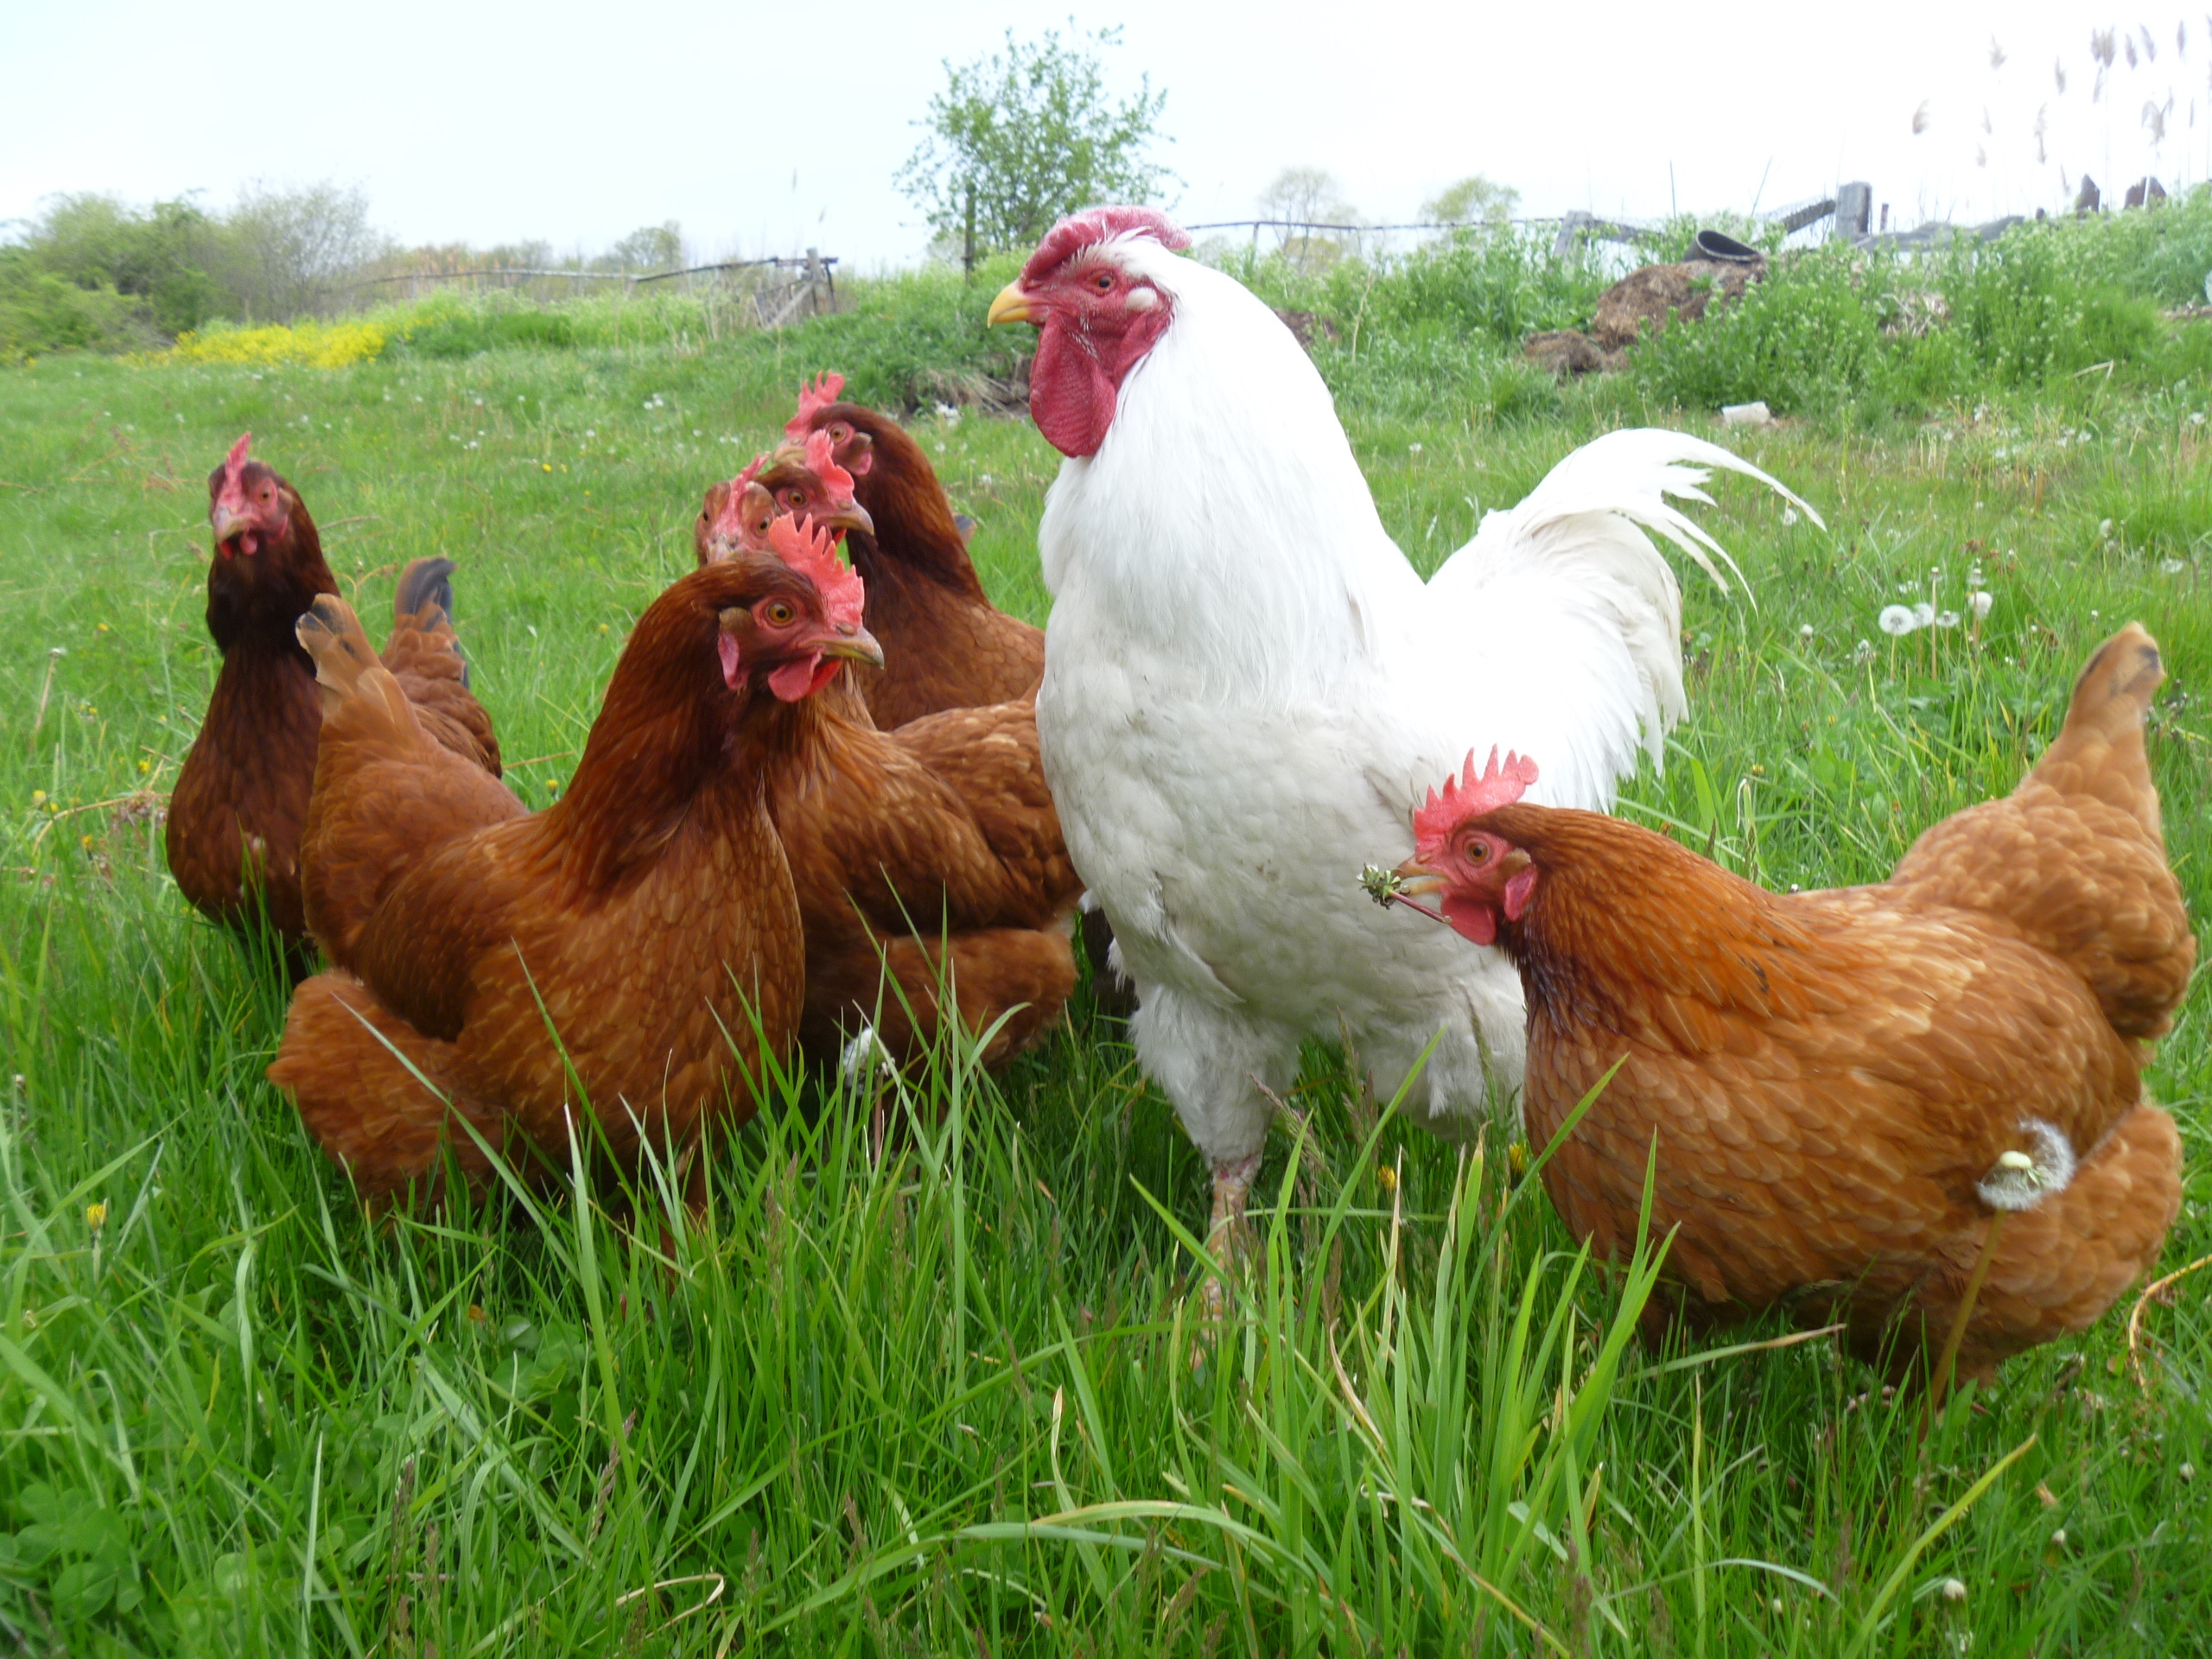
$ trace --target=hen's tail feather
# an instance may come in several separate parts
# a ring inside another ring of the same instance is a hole
[[[389,727],[395,736],[419,730],[408,697],[372,647],[352,607],[334,594],[321,594],[296,625],[296,635],[312,659],[321,690],[325,726],[340,718],[365,718]]]
[[[2165,676],[2158,644],[2139,623],[2132,622],[2099,648],[2076,681],[2062,732],[2036,763],[2024,788],[2044,786],[2064,796],[2095,798],[2131,815],[2153,839],[2161,837],[2160,809],[2145,747],[2144,728],[2151,701]]]
[[[2151,696],[2163,677],[2156,643],[2133,623],[2099,650],[2079,679],[2063,731],[2013,794],[1956,813],[1923,832],[1896,868],[1891,884],[1912,889],[1919,899],[2004,917],[2038,946],[2065,962],[2088,987],[2116,1033],[2145,1041],[2164,1034],[2185,994],[2196,959],[2196,939],[2158,832],[2159,807],[2144,746],[2143,724]]]
[[[489,714],[469,691],[470,668],[452,622],[451,560],[436,556],[412,560],[401,574],[396,594],[394,627],[381,658],[406,695],[423,730],[444,747],[497,777],[502,770],[499,747]]]
[[[423,1037],[350,975],[331,971],[307,979],[295,993],[276,1058],[268,1069],[270,1081],[293,1099],[306,1127],[326,1154],[348,1171],[363,1198],[379,1207],[412,1186],[428,1195],[437,1187],[448,1153],[471,1185],[484,1183],[492,1167],[475,1139],[454,1117],[464,1117],[495,1147],[505,1133],[499,1114],[469,1099],[458,1084],[454,1046]]]
[[[440,620],[450,623],[453,616],[453,597],[450,577],[457,567],[452,560],[440,556],[415,558],[404,569],[398,581],[394,604],[395,622],[429,626]],[[435,606],[438,615],[426,620],[420,615],[425,606]]]

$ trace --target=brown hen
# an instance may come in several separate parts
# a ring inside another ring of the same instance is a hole
[[[1567,1225],[1602,1255],[1626,1256],[1633,1242],[1648,1152],[1657,1138],[1654,1231],[1679,1228],[1667,1265],[1694,1325],[1792,1301],[1804,1316],[1846,1319],[1857,1351],[1890,1361],[1900,1371],[1944,1339],[1962,1305],[1969,1307],[1960,1370],[1986,1378],[2005,1357],[2089,1325],[2155,1260],[2179,1202],[2180,1147],[2173,1121],[2145,1092],[2140,1071],[2183,994],[2196,953],[2177,880],[2166,863],[2142,726],[2163,671],[2155,642],[2133,624],[2100,649],[2076,684],[2063,729],[2013,794],[1936,824],[1879,886],[1777,896],[1737,878],[1659,835],[1601,815],[1516,804],[1535,766],[1513,761],[1434,797],[1416,823],[1419,853],[1397,872],[1416,888],[1441,887],[1445,919],[1471,939],[1500,944],[1518,965],[1528,1001],[1529,1051],[1522,1112],[1532,1144],[1542,1146],[1616,1060],[1621,1067],[1545,1170],[1546,1186]],[[1967,1294],[1986,1249],[1986,1283]]]
[[[350,610],[326,596],[301,626],[327,699],[317,810],[305,852],[309,907],[346,969],[311,978],[297,990],[270,1079],[293,1096],[310,1132],[372,1202],[435,1179],[445,1148],[473,1183],[489,1171],[475,1138],[448,1122],[449,1105],[492,1147],[545,1168],[567,1166],[571,1107],[590,1110],[615,1158],[633,1162],[646,1142],[671,1155],[691,1147],[709,1121],[735,1125],[753,1114],[763,1056],[781,1056],[797,1027],[804,990],[804,950],[791,874],[766,804],[781,771],[808,763],[806,712],[840,662],[878,656],[857,614],[774,559],[746,556],[685,575],[645,610],[623,652],[567,795],[534,816],[459,766],[426,733],[397,682],[370,655]]]
[[[265,465],[248,458],[249,435],[241,438],[208,480],[215,554],[208,573],[207,625],[223,658],[207,710],[170,798],[165,836],[169,868],[188,899],[209,917],[244,933],[258,930],[264,916],[282,943],[295,980],[310,969],[311,957],[299,876],[299,847],[312,787],[321,715],[312,663],[295,636],[295,625],[318,596],[337,592],[313,519],[296,490]],[[423,722],[448,748],[496,777],[500,755],[488,715],[468,691],[467,671],[449,622],[451,561],[416,559],[402,574],[395,600],[395,625],[383,659],[421,706]]]

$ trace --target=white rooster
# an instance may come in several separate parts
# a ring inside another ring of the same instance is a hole
[[[1271,310],[1230,276],[1176,255],[1188,238],[1153,209],[1109,207],[1062,221],[993,304],[988,320],[1037,325],[1031,411],[1065,460],[1039,529],[1043,575],[1053,596],[1037,713],[1043,761],[1074,862],[1104,910],[1141,1002],[1132,1026],[1139,1057],[1213,1167],[1216,1230],[1239,1222],[1278,1093],[1294,1080],[1302,1039],[1344,1035],[1386,1097],[1437,1040],[1408,1109],[1440,1133],[1471,1132],[1495,1084],[1517,1089],[1525,1049],[1522,987],[1506,958],[1400,909],[1378,914],[1358,879],[1373,849],[1401,841],[1429,785],[1494,744],[1539,760],[1542,780],[1529,798],[1599,810],[1685,709],[1675,577],[1639,524],[1673,541],[1722,587],[1719,545],[1664,498],[1703,501],[1704,466],[1747,473],[1813,511],[1769,476],[1713,445],[1670,430],[1618,430],[1569,454],[1517,508],[1486,514],[1475,537],[1425,584],[1386,532],[1319,373]]]

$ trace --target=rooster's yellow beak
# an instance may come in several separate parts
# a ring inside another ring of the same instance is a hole
[[[1033,297],[1023,289],[1018,279],[1006,287],[994,299],[987,317],[987,327],[1015,322],[1036,322],[1039,321]]]

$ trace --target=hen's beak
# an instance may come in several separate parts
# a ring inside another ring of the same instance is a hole
[[[819,648],[823,657],[856,661],[880,667],[885,663],[881,646],[864,627],[856,627],[849,632],[840,631],[827,637],[821,642]]]
[[[1400,895],[1419,895],[1440,892],[1446,886],[1445,877],[1413,858],[1408,858],[1395,868],[1393,873],[1398,882],[1397,892]]]
[[[873,535],[873,521],[867,511],[855,500],[845,507],[824,514],[817,522],[822,527],[834,531],[856,531]]]
[[[211,509],[210,518],[213,538],[218,543],[228,541],[233,537],[253,527],[251,519],[218,506]]]
[[[1036,304],[1032,296],[1023,289],[1018,280],[1010,283],[998,294],[993,302],[987,317],[987,327],[1015,322],[1038,323],[1040,320]]]

